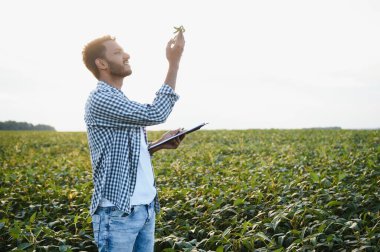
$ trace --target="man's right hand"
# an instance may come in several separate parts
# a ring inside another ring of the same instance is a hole
[[[178,67],[182,55],[183,49],[184,51],[185,42],[182,30],[180,30],[177,35],[168,42],[166,49],[166,56],[169,62],[169,66],[176,67]]]

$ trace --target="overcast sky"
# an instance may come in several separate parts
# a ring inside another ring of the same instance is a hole
[[[173,26],[183,25],[186,29],[185,35],[186,45],[179,72],[176,92],[181,96],[172,113],[164,124],[147,128],[151,130],[193,126],[203,122],[209,122],[208,129],[287,128],[338,126],[345,128],[380,128],[380,1],[320,1],[220,1],[170,1],[166,0],[154,1],[15,1],[1,1],[0,8],[1,36],[0,43],[0,121],[11,120],[48,124],[61,131],[82,131],[86,129],[83,119],[85,102],[90,91],[95,88],[97,81],[83,65],[81,55],[82,47],[92,39],[107,34],[115,36],[118,42],[131,56],[130,63],[133,73],[124,80],[123,91],[130,99],[149,104],[166,77],[167,65],[164,48],[174,31]]]

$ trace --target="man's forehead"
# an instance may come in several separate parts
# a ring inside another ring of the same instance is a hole
[[[123,49],[116,41],[112,40],[107,40],[109,41],[104,42],[104,46],[105,46],[107,50],[113,51],[118,50],[123,50]]]

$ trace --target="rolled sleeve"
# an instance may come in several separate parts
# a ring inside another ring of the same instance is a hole
[[[163,94],[161,95],[167,95],[171,96],[173,100],[171,101],[175,102],[181,97],[176,93],[175,92],[168,84],[163,84],[161,88],[156,92],[156,96]]]

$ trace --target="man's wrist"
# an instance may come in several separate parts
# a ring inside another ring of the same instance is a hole
[[[156,152],[162,149],[161,146],[158,146],[153,149],[149,150],[149,152],[151,156]],[[148,144],[148,150],[149,148],[149,147],[159,142],[160,141],[154,141],[156,142],[152,142]]]
[[[169,67],[165,81],[166,84],[170,86],[173,90],[175,90],[177,74],[179,68],[173,65],[169,65]]]
[[[178,71],[179,67],[179,62],[169,62],[169,70],[176,71]]]

